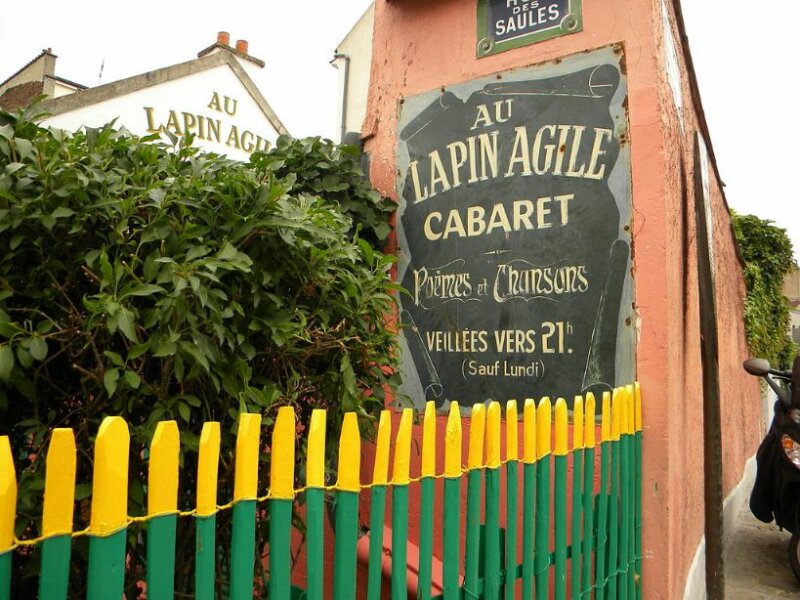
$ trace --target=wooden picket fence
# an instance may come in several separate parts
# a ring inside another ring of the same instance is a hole
[[[324,573],[332,573],[333,599],[381,598],[383,539],[387,493],[391,489],[391,576],[388,586],[392,599],[407,598],[407,551],[410,491],[420,494],[418,598],[431,599],[434,576],[445,600],[468,598],[590,598],[616,600],[641,598],[641,447],[642,428],[640,391],[637,383],[602,395],[599,453],[596,444],[595,397],[574,399],[571,445],[566,401],[527,400],[522,410],[522,446],[520,454],[518,405],[512,400],[505,405],[505,449],[502,453],[501,408],[497,402],[472,407],[466,467],[462,455],[462,422],[458,406],[452,402],[446,423],[443,472],[436,471],[436,415],[431,402],[423,415],[421,467],[418,476],[410,474],[413,411],[403,410],[395,439],[393,467],[389,477],[392,413],[385,411],[380,416],[372,481],[364,485],[360,480],[361,441],[355,413],[346,414],[340,440],[337,484],[325,486],[325,411],[314,410],[308,429],[308,450],[305,486],[295,487],[295,415],[290,407],[281,408],[272,433],[270,491],[266,497],[256,497],[261,416],[247,413],[240,416],[235,452],[235,476],[232,503],[217,505],[217,473],[220,449],[219,423],[205,423],[200,440],[196,507],[184,513],[177,509],[179,434],[175,421],[160,422],[149,449],[148,516],[127,516],[129,434],[126,422],[117,416],[104,419],[96,439],[90,525],[86,531],[72,532],[76,461],[75,441],[71,429],[54,429],[48,453],[41,539],[15,539],[16,481],[8,438],[0,436],[0,600],[11,597],[11,565],[15,548],[41,546],[39,595],[49,600],[66,599],[73,538],[89,536],[88,599],[121,599],[125,580],[126,530],[135,523],[146,522],[148,599],[172,599],[177,518],[195,519],[195,598],[215,598],[216,514],[232,509],[229,597],[233,600],[253,599],[256,518],[266,503],[270,514],[268,595],[274,599],[304,598],[322,600],[325,590]],[[299,594],[291,585],[292,517],[297,494],[305,494],[307,589]],[[356,589],[359,496],[369,493],[371,502],[369,555],[366,589]],[[336,496],[334,565],[323,565],[325,492]],[[442,536],[441,573],[432,573],[434,534]],[[440,519],[433,513],[437,488],[443,497]],[[501,469],[505,469],[506,493],[501,495]],[[466,478],[466,503],[462,497],[462,479]],[[569,467],[571,496],[567,499]]]

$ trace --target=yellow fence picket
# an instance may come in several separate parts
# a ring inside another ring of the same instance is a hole
[[[57,600],[67,598],[68,590],[75,491],[76,461],[76,446],[73,431],[67,428],[55,428],[53,432],[47,453],[42,528],[43,536],[39,585],[39,597]]]
[[[87,596],[89,600],[97,600],[121,596],[124,586],[125,564],[125,529],[127,525],[128,475],[130,438],[127,423],[120,417],[106,417],[101,424],[95,443],[94,466],[90,523],[89,570],[89,582]]]
[[[14,527],[16,510],[17,484],[14,465],[8,436],[0,436],[0,553],[5,552],[13,547],[14,541]]]
[[[76,462],[76,448],[74,435],[72,430],[67,428],[58,428],[53,430],[47,456],[42,528],[42,535],[48,537],[72,533],[73,528],[73,519],[75,488]]]

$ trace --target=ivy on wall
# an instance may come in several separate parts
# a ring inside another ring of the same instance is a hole
[[[744,260],[744,275],[747,291],[744,316],[748,345],[753,356],[768,359],[772,365],[781,368],[789,368],[798,348],[791,339],[790,332],[789,302],[783,293],[783,282],[785,275],[795,267],[792,244],[785,230],[775,226],[772,221],[764,220],[752,215],[740,215],[731,210],[734,233]]]

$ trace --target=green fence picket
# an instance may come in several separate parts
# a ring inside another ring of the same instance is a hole
[[[630,435],[628,443],[629,455],[629,470],[626,475],[628,482],[629,496],[630,500],[629,509],[629,539],[628,543],[629,555],[628,593],[629,600],[634,600],[636,595],[636,543],[635,539],[636,535],[635,508],[635,441],[633,435]]]
[[[535,568],[536,596],[537,600],[549,600],[549,568],[551,564],[549,545],[550,517],[550,479],[551,457],[548,455],[539,459],[537,466],[537,495],[535,512],[536,516],[535,549]]]
[[[445,434],[445,462],[442,519],[442,531],[443,553],[442,570],[443,596],[444,600],[460,600],[459,565],[461,561],[460,552],[461,485],[462,467],[462,432],[459,408],[456,402],[451,401]]]
[[[636,600],[642,600],[642,482],[642,403],[639,383],[634,383],[634,427],[635,431],[634,444],[634,458],[635,462],[634,477],[635,484],[634,513],[634,541],[636,588]]]
[[[524,404],[523,423],[523,510],[522,549],[523,553],[522,562],[522,597],[526,599],[533,598],[535,583],[535,515],[537,468],[537,444],[536,407],[534,399],[527,399]]]
[[[618,586],[619,564],[619,549],[620,533],[619,528],[620,476],[620,434],[621,400],[619,389],[615,389],[612,399],[612,426],[611,459],[609,512],[608,525],[609,529],[608,534],[609,539],[607,564],[608,582],[608,597],[615,600],[619,599]]]
[[[552,420],[550,399],[546,397],[541,400],[537,409],[537,473],[535,543],[535,566],[536,600],[549,600],[549,567],[551,563],[549,544],[550,522],[550,492],[551,446],[551,428]]]
[[[391,577],[392,598],[407,598],[407,576],[406,572],[407,556],[408,522],[408,485],[395,485],[392,489],[392,553],[393,565]]]
[[[194,520],[195,524],[195,600],[213,600],[217,597],[215,592],[216,578],[216,516],[212,514],[211,516],[196,516]]]
[[[585,409],[585,426],[584,443],[585,447],[583,461],[583,506],[584,530],[582,554],[583,561],[582,570],[581,598],[587,597],[591,599],[592,591],[592,564],[594,541],[594,485],[595,463],[595,399],[592,393],[587,394]]]
[[[473,597],[478,597],[478,590],[480,574],[480,512],[481,500],[480,496],[482,480],[482,469],[474,469],[467,474],[467,487],[465,549],[464,574],[464,593]]]
[[[337,490],[336,495],[336,513],[334,547],[334,565],[333,596],[334,600],[354,600],[356,592],[356,552],[358,532],[358,492]]]
[[[232,533],[230,555],[230,600],[251,600],[253,596],[256,523],[256,500],[240,500],[232,507]]]
[[[324,558],[324,543],[325,515],[324,503],[325,493],[324,489],[318,488],[309,488],[306,492],[306,516],[307,534],[306,545],[307,551],[306,582],[307,586],[306,595],[306,600],[322,600],[324,591],[324,575],[325,571]]]
[[[147,580],[148,600],[174,599],[175,554],[177,515],[172,514],[155,517],[148,522],[147,529]]]
[[[582,542],[583,542],[582,529],[583,522],[582,507],[583,450],[584,446],[584,410],[582,397],[578,396],[574,399],[573,410],[573,428],[572,463],[573,474],[572,481],[571,524],[570,549],[571,553],[570,560],[570,572],[571,596],[573,600],[579,599],[581,594]]]
[[[464,594],[468,597],[479,597],[478,593],[480,574],[480,536],[481,491],[483,474],[485,465],[484,450],[486,409],[484,404],[477,404],[472,407],[468,458],[466,520],[464,576]]]
[[[523,552],[522,565],[522,598],[532,598],[535,590],[535,556],[536,542],[535,538],[536,506],[536,488],[538,479],[537,470],[537,463],[524,463],[523,468],[523,537],[522,548]]]
[[[338,478],[336,486],[336,515],[335,519],[333,600],[354,600],[356,592],[356,577],[358,525],[358,509],[360,486],[360,465],[361,447],[356,415],[352,412],[345,415],[340,438],[339,449]]]
[[[69,572],[72,540],[71,534],[48,538],[42,542],[42,558],[39,585],[39,598],[44,598],[56,600],[66,600],[68,593]]]
[[[420,492],[421,496],[420,503],[419,558],[417,596],[418,600],[429,600],[431,596],[432,577],[434,493],[434,481],[436,465],[436,411],[435,402],[429,401],[426,406],[423,422],[423,432]]]
[[[570,552],[570,577],[571,597],[575,600],[580,599],[582,580],[581,573],[583,565],[583,537],[585,533],[584,528],[582,504],[583,495],[581,490],[583,481],[583,450],[574,450],[572,454],[572,466],[573,470],[572,485]]]
[[[506,520],[504,596],[506,600],[513,600],[516,596],[518,527],[519,527],[518,508],[518,478],[519,470],[518,417],[516,401],[512,400],[506,404]]]
[[[635,535],[635,450],[634,446],[635,418],[634,386],[630,385],[625,388],[627,405],[626,412],[627,416],[626,441],[627,467],[623,472],[626,482],[626,487],[628,491],[628,502],[627,519],[628,523],[627,548],[627,569],[626,580],[628,589],[627,594],[628,600],[634,600],[636,593],[636,582],[635,566],[636,562]]]
[[[433,543],[435,483],[434,477],[424,477],[420,483],[421,490],[420,507],[420,529],[418,590],[417,597],[421,600],[427,600],[431,599]]]
[[[367,582],[367,600],[380,600],[383,575],[382,571],[383,537],[387,486],[383,485],[374,485],[371,490],[370,523],[370,535],[369,558]]]
[[[91,537],[89,541],[88,583],[87,600],[118,600],[123,596],[124,584],[126,548],[126,528],[106,537]]]
[[[269,566],[270,570],[269,585],[269,598],[289,598],[291,591],[291,578],[292,566],[291,547],[292,513],[293,503],[292,499],[272,498],[269,502],[270,521],[269,542]]]
[[[460,579],[459,565],[461,561],[460,550],[461,485],[461,479],[457,477],[449,477],[444,480],[442,526],[443,552],[442,570],[443,592],[443,600],[458,600],[460,596]]]
[[[507,600],[511,600],[517,597],[516,590],[518,576],[517,547],[519,537],[518,533],[520,522],[518,511],[519,463],[515,460],[506,462],[506,521],[505,544],[505,566],[504,595]]]
[[[487,468],[485,472],[485,533],[484,556],[484,597],[491,600],[496,600],[500,598],[501,575],[501,544],[499,522],[500,500],[500,472],[499,468]]]
[[[618,564],[619,568],[618,597],[622,600],[628,600],[629,588],[628,584],[629,568],[629,549],[628,545],[630,528],[629,515],[631,514],[627,473],[629,456],[628,451],[628,436],[625,434],[621,436],[619,444],[620,450],[620,501],[619,554]]]
[[[487,411],[486,436],[485,502],[484,551],[484,588],[483,597],[489,600],[499,600],[501,583],[501,546],[499,520],[500,504],[500,470],[501,460],[500,441],[501,419],[499,402],[490,402]]]
[[[395,449],[392,479],[392,556],[393,566],[391,576],[391,594],[393,598],[407,598],[407,579],[405,566],[407,561],[408,517],[408,490],[410,479],[410,460],[413,413],[413,409],[404,409],[401,418],[395,442]]]
[[[558,600],[565,600],[567,592],[566,579],[567,544],[567,501],[566,494],[568,449],[567,434],[567,407],[564,398],[558,398],[555,407],[555,430],[554,465],[555,470],[553,503],[554,513],[554,597]]]
[[[11,592],[11,583],[12,551],[7,551],[0,554],[0,600],[9,600]]]
[[[608,505],[610,482],[609,484],[611,460],[611,419],[610,396],[609,392],[604,392],[602,399],[602,414],[600,460],[600,487],[597,502],[597,536],[595,560],[595,600],[602,600],[606,599],[607,578],[606,561],[608,541]]]
[[[630,476],[633,465],[631,459],[630,446],[631,417],[629,409],[629,396],[627,388],[622,387],[620,437],[620,523],[619,562],[619,598],[623,600],[633,600],[632,580],[633,568],[631,561],[633,550],[631,542],[632,526],[631,517],[633,516],[631,490],[632,480]]]

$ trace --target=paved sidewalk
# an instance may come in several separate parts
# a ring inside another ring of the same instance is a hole
[[[725,574],[726,600],[768,600],[776,598],[800,598],[800,586],[794,577],[789,563],[787,550],[790,538],[789,532],[779,530],[775,524],[766,524],[754,518],[745,504],[739,517],[735,533],[725,556]]]

